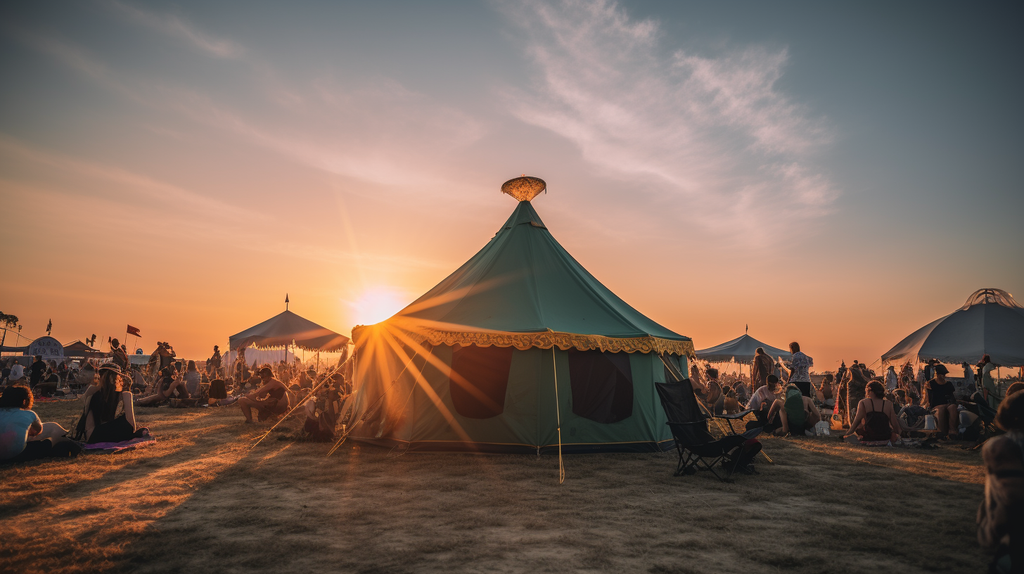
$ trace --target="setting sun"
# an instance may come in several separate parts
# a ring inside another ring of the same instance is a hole
[[[390,317],[402,309],[408,302],[398,291],[387,287],[378,287],[365,290],[355,301],[347,302],[352,312],[354,323],[358,325],[369,325],[378,323]]]

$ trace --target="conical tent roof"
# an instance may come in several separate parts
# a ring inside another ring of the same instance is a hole
[[[976,362],[985,354],[989,355],[994,363],[1009,367],[1024,366],[1024,311],[1006,291],[990,288],[976,291],[960,309],[922,327],[901,341],[881,357],[884,362],[892,362],[917,359],[923,361],[934,359],[947,363]]]
[[[253,345],[260,347],[282,347],[294,344],[299,347],[310,350],[331,351],[340,350],[347,345],[349,338],[321,326],[287,310],[278,315],[229,337],[229,350],[235,350]]]
[[[738,362],[749,362],[753,360],[756,348],[761,347],[766,353],[774,358],[781,357],[786,360],[792,359],[790,352],[768,345],[746,334],[745,334],[737,338],[713,347],[696,351],[697,357],[702,360],[712,362],[728,362],[734,359]]]
[[[514,212],[485,247],[439,284],[386,322],[390,325],[420,335],[434,344],[515,347],[522,350],[530,347],[635,352],[667,352],[679,355],[692,354],[692,341],[656,323],[627,304],[596,279],[555,240],[529,201],[520,201]],[[359,328],[353,334],[359,342]]]
[[[671,448],[672,436],[653,383],[671,380],[669,366],[686,373],[693,348],[691,340],[652,321],[611,292],[558,244],[529,201],[547,185],[540,179],[523,177],[506,182],[502,190],[520,201],[513,213],[484,247],[443,281],[396,315],[376,325],[355,328],[354,397],[352,404],[352,438],[386,445],[405,444],[412,448],[498,452],[539,452],[543,449],[652,451]]]

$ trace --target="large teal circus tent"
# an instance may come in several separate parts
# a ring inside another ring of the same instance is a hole
[[[687,357],[694,351],[690,339],[659,325],[617,297],[559,245],[530,202],[546,185],[537,178],[516,178],[502,188],[521,202],[487,245],[442,282],[390,319],[378,324],[354,329],[357,389],[353,438],[424,448],[491,451],[532,452],[559,445],[558,427],[561,422],[561,444],[567,450],[655,450],[669,448],[672,439],[653,383],[666,381],[667,370],[687,372]]]

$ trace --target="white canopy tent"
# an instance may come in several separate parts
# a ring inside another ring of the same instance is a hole
[[[350,339],[287,310],[263,322],[229,337],[229,348],[224,365],[229,369],[233,364],[240,349],[247,348],[245,359],[252,366],[257,364],[274,363],[284,360],[290,363],[294,361],[296,349],[318,353],[331,353],[325,360],[330,361],[337,360],[335,355],[344,356]]]
[[[764,352],[774,358],[782,358],[787,361],[792,359],[791,353],[764,343],[745,334],[737,338],[716,346],[696,351],[698,359],[714,363],[727,363],[734,360],[738,363],[751,363],[755,355],[755,350],[759,347],[763,348]]]
[[[993,363],[1006,367],[1024,367],[1024,308],[1017,304],[1010,294],[1000,289],[986,288],[973,293],[961,308],[922,327],[905,338],[882,356],[883,364],[910,361],[922,362],[932,359],[945,363],[957,364],[963,362],[974,364],[985,354],[989,355]]]

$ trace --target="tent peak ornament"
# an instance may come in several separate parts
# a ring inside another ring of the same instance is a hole
[[[1021,308],[1014,299],[1011,294],[1001,289],[991,288],[984,288],[974,292],[960,309],[965,310],[974,305],[985,304],[996,304],[1012,308]]]
[[[546,192],[546,182],[540,178],[524,175],[520,177],[514,178],[507,181],[501,186],[501,192],[509,195],[520,201],[530,201],[542,192]]]

